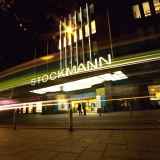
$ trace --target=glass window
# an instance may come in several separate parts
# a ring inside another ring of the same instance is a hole
[[[80,15],[80,11],[78,14],[78,21],[80,21],[81,20]]]
[[[89,6],[90,14],[93,14],[94,12],[94,5],[92,4]]]
[[[72,23],[73,24],[75,24],[75,16],[73,16]]]
[[[89,27],[87,23],[85,26],[85,37],[88,37],[89,35]]]
[[[77,40],[77,35],[75,30],[74,32],[74,42],[78,41]]]
[[[82,38],[82,28],[79,28],[79,40],[83,39]]]
[[[66,37],[63,37],[64,47],[66,47]]]
[[[71,39],[72,33],[70,32],[68,32],[68,45],[71,45],[72,41],[71,43]]]
[[[132,7],[132,8],[135,20],[136,19],[141,18],[140,9],[139,10],[139,5],[135,5],[133,6]]]
[[[91,32],[92,34],[96,33],[96,27],[95,20],[91,22]]]
[[[87,15],[86,10],[86,9],[83,10],[84,16],[85,19]]]
[[[150,2],[146,2],[142,3],[143,8],[145,17],[152,15],[151,14],[149,3]]]
[[[95,40],[93,43],[93,50],[94,56],[96,56],[98,52],[97,42]]]
[[[158,0],[153,0],[155,10],[156,14],[160,14],[160,1]]]
[[[61,48],[61,39],[59,39],[59,51]]]

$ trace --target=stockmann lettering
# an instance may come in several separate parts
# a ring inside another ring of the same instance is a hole
[[[73,66],[70,70],[70,68],[61,69],[63,70],[56,72],[51,72],[50,74],[46,74],[42,76],[35,78],[31,79],[31,85],[33,86],[37,84],[40,84],[42,82],[44,83],[48,81],[49,80],[56,80],[54,79],[59,78],[65,77],[67,76],[76,74],[81,73],[92,70],[100,68],[104,65],[107,64],[107,65],[111,64],[111,56],[112,55],[108,54],[108,61],[102,57],[99,57],[98,61],[96,57],[94,65],[92,62],[88,61],[87,60],[87,64],[86,66],[82,63],[81,63],[77,66]]]

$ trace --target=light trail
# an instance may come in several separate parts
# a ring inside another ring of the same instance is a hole
[[[30,106],[28,105],[32,105],[32,107],[36,107],[36,103],[38,102],[42,102],[42,106],[54,106],[58,105],[55,103],[59,101],[55,100],[48,100],[50,101],[46,100],[48,101],[39,101],[24,103],[11,104],[7,105],[0,105],[0,111],[15,109],[17,109],[26,108]],[[101,102],[108,102],[118,100],[118,101],[125,100],[133,100],[131,99],[135,100],[145,98],[157,98],[154,96],[140,96],[142,97],[137,97],[119,98],[113,99],[101,100]],[[67,104],[70,104],[71,101],[74,101],[74,99],[66,99],[67,102],[68,100]],[[77,99],[75,100],[80,101],[81,99]],[[85,100],[87,101],[87,97],[86,99],[82,99],[84,100]],[[97,99],[96,102],[99,102]]]

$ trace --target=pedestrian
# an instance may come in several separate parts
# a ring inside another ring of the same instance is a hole
[[[77,109],[79,113],[79,115],[82,115],[81,105],[82,104],[78,103],[78,109]]]
[[[86,104],[84,103],[82,103],[82,106],[83,110],[85,116],[86,114]]]

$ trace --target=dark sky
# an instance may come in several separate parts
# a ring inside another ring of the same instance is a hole
[[[34,38],[51,31],[52,27],[54,24],[54,19],[49,12],[53,12],[53,10],[54,10],[52,6],[54,6],[53,0],[41,0],[43,1],[35,0],[6,0],[4,4],[0,3],[0,71],[2,71],[9,68],[21,63],[28,61],[31,57],[35,57],[29,54],[32,54],[28,52],[28,49]],[[20,24],[24,25],[21,27],[18,25]],[[23,29],[26,28],[26,30]]]
[[[27,40],[24,33],[22,32],[24,32],[22,28],[20,28],[17,22],[14,18],[14,17],[9,14],[5,12],[1,12],[0,19],[1,24],[0,27],[0,58],[1,56],[0,63],[0,71],[12,67],[12,66],[17,64],[20,63],[21,58],[22,60],[21,53],[22,55],[24,50],[27,46]]]

